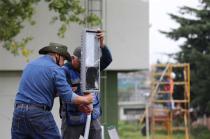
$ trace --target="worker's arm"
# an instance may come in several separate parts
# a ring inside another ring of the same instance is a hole
[[[170,93],[173,94],[174,92],[174,82],[171,78],[170,83]]]
[[[108,48],[106,47],[108,46],[105,46],[101,48],[102,55],[100,59],[100,70],[102,71],[109,66],[112,61],[112,57],[110,52]]]
[[[110,52],[108,48],[106,48],[108,47],[104,45],[104,35],[103,31],[99,30],[97,30],[97,37],[99,41],[100,46],[102,54],[102,55],[100,59],[100,71],[102,71],[107,67],[109,66],[112,61],[112,57]]]
[[[66,103],[83,104],[88,104],[92,103],[93,96],[90,94],[84,96],[80,96],[73,92],[73,91],[69,84],[67,83],[66,78],[66,77],[62,68],[58,68],[56,69],[55,69],[53,73],[55,88],[58,93],[59,97]]]

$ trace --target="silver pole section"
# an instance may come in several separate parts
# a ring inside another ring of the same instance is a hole
[[[147,139],[150,139],[149,132],[149,107],[147,103],[146,106],[146,133]]]
[[[87,119],[85,129],[84,139],[88,139],[89,135],[90,126],[91,120],[91,114],[89,114],[88,116],[87,114]]]
[[[105,136],[104,133],[104,126],[101,126],[102,131],[101,129],[101,135],[102,139],[106,138],[103,136]]]

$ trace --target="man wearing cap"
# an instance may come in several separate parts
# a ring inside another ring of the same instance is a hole
[[[101,115],[100,102],[99,94],[98,93],[94,93],[93,102],[93,109],[88,105],[79,105],[69,104],[63,103],[61,109],[62,125],[61,129],[63,138],[66,139],[79,139],[79,135],[84,135],[85,126],[87,117],[87,114],[91,113],[92,118],[91,122],[89,135],[89,139],[101,139],[101,125],[99,119]],[[81,92],[80,85],[80,67],[81,51],[81,47],[77,47],[73,52],[72,61],[71,63],[66,63],[63,68],[64,68],[68,82],[69,82],[75,91],[78,95],[83,96],[85,92]],[[100,42],[100,44],[102,55],[100,59],[100,69],[101,71],[105,69],[112,61],[112,57],[110,52],[109,50],[103,43],[104,36],[102,32],[99,31],[97,35]]]
[[[50,111],[53,107],[54,99],[57,95],[66,103],[78,104],[90,104],[92,101],[92,95],[80,96],[73,92],[66,80],[65,74],[62,68],[65,59],[71,62],[71,57],[67,50],[67,48],[65,45],[54,43],[50,43],[50,45],[43,48],[39,50],[39,54],[43,54],[45,55],[29,63],[25,68],[22,74],[20,82],[18,91],[16,95],[15,102],[15,106],[13,116],[12,127],[11,129],[12,139],[57,139],[61,139],[59,131],[52,115]]]

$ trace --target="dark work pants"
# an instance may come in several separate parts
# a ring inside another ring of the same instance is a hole
[[[83,125],[67,125],[65,117],[65,115],[62,119],[62,126],[61,128],[63,139],[79,139],[80,135],[82,135],[83,137],[85,130],[85,124]],[[101,125],[99,120],[97,119],[95,120],[91,120],[89,135],[89,139],[99,139],[103,138],[101,136]]]
[[[23,107],[21,108],[15,108],[13,115],[13,118],[11,131],[12,139],[61,139],[61,137],[59,131],[52,115],[50,111],[45,111],[41,109],[30,109],[27,107]]]

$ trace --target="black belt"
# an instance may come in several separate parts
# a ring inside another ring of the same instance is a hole
[[[31,104],[17,103],[16,105],[15,103],[15,108],[23,108],[28,110],[31,109],[40,109],[46,111],[50,111],[50,108],[49,107],[45,105],[35,104]]]

